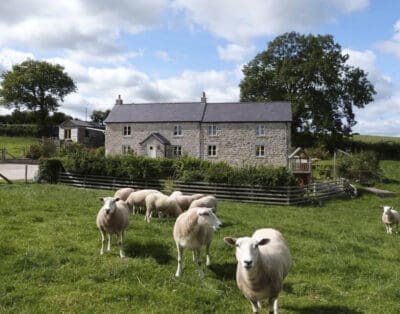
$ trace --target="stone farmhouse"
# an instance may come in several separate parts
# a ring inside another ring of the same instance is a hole
[[[270,164],[278,166],[287,166],[289,152],[291,145],[291,123],[292,119],[291,106],[290,102],[242,102],[208,103],[204,92],[200,102],[123,104],[123,100],[119,97],[106,120],[105,139],[105,145],[106,155],[133,153],[151,157],[164,157],[177,158],[184,155],[212,161],[225,161],[233,165],[253,164]]]

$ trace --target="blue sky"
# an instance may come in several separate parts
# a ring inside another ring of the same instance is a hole
[[[242,77],[241,68],[259,52],[265,49],[269,41],[287,31],[295,31],[307,34],[332,34],[335,40],[350,57],[348,62],[365,70],[377,91],[376,99],[363,109],[356,111],[357,124],[353,131],[363,134],[400,136],[400,2],[384,0],[217,0],[210,1],[194,0],[75,0],[63,1],[41,0],[16,0],[0,2],[0,71],[8,70],[14,64],[30,58],[62,64],[77,84],[78,92],[67,97],[59,110],[85,120],[86,111],[111,109],[119,93],[125,102],[149,102],[198,101],[203,90],[207,92],[208,101],[238,101],[239,95],[238,85]],[[0,113],[6,113],[6,109],[0,109]]]

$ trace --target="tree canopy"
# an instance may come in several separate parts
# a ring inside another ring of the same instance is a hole
[[[94,110],[91,115],[90,117],[93,122],[97,122],[98,123],[103,124],[104,120],[106,119],[110,112],[110,109],[104,111],[98,110]]]
[[[25,108],[37,113],[38,122],[42,130],[42,134],[45,135],[47,130],[47,120],[50,112],[56,112],[60,104],[58,103],[63,101],[65,96],[77,89],[73,81],[64,70],[63,66],[56,64],[51,64],[45,61],[27,60],[19,64],[14,65],[12,69],[1,74],[0,104],[8,108],[14,107],[17,109]]]
[[[293,120],[292,127],[294,132],[306,132],[322,134],[347,135],[351,133],[352,128],[356,123],[353,107],[362,108],[373,100],[375,92],[374,86],[367,80],[367,75],[362,69],[349,65],[347,61],[350,56],[342,53],[340,45],[334,42],[333,37],[329,35],[304,35],[294,32],[290,32],[277,37],[269,43],[267,49],[259,54],[243,68],[244,77],[240,83],[240,95],[241,101],[290,101],[292,105]]]

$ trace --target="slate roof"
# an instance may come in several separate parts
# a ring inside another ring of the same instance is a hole
[[[74,120],[70,120],[62,122],[59,126],[61,128],[68,128],[81,127],[85,128],[88,127],[93,128],[104,129],[104,126],[101,125],[95,122],[89,121],[84,121],[73,119]]]
[[[159,133],[157,132],[153,133],[152,133],[141,142],[138,144],[142,144],[141,145],[146,142],[149,138],[153,137],[157,140],[162,144],[166,145],[170,145],[170,143],[168,139],[167,139]]]
[[[288,122],[292,121],[291,102],[247,102],[215,103],[189,102],[185,103],[159,103],[131,104],[115,105],[104,123],[154,122],[249,122]]]

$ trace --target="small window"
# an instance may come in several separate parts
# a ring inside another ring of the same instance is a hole
[[[173,146],[173,156],[176,157],[181,157],[182,155],[182,147],[180,146]]]
[[[131,134],[131,127],[129,126],[124,126],[123,133],[124,136],[130,136]]]
[[[64,139],[71,139],[71,129],[64,129]]]
[[[265,136],[265,126],[263,125],[257,125],[256,128],[256,136]]]
[[[265,157],[265,146],[263,145],[256,145],[256,149],[255,151],[256,157]]]
[[[217,126],[215,125],[209,125],[208,128],[208,135],[211,136],[217,136]]]
[[[122,154],[125,155],[131,153],[132,150],[130,145],[122,145]]]
[[[182,136],[182,127],[181,125],[178,125],[174,126],[174,136]]]
[[[213,157],[217,156],[217,146],[215,145],[208,145],[208,156]]]

